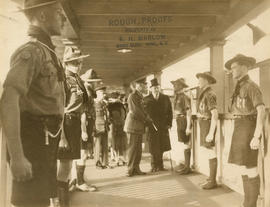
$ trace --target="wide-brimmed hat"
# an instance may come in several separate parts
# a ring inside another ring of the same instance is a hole
[[[157,86],[161,85],[159,84],[157,78],[155,78],[150,81],[151,83],[150,87]]]
[[[146,79],[144,78],[136,80],[135,79],[135,83],[144,84],[146,84]]]
[[[120,93],[117,91],[113,92],[110,94],[110,96],[111,98],[116,99],[120,97]]]
[[[21,12],[31,9],[44,6],[50,5],[58,2],[56,1],[40,0],[24,0],[21,8],[18,9],[17,12]]]
[[[180,78],[174,81],[171,81],[171,83],[175,86],[179,85],[183,87],[183,88],[187,88],[189,86],[185,83],[185,79],[184,78]]]
[[[66,47],[64,52],[64,56],[63,60],[64,62],[68,62],[76,60],[85,58],[89,56],[89,54],[85,55],[82,55],[81,51],[76,48],[72,47]]]
[[[246,56],[242,54],[237,54],[236,56],[229,60],[225,63],[225,67],[229,70],[231,70],[231,65],[236,62],[238,62],[243,65],[245,65],[249,67],[253,66],[254,64],[255,66],[256,60],[255,58]]]
[[[84,74],[80,76],[83,81],[88,82],[97,82],[102,80],[103,79],[99,78],[95,70],[91,69],[87,70]]]
[[[205,72],[201,73],[197,73],[196,76],[197,78],[201,77],[207,79],[210,84],[215,84],[217,82],[215,78],[214,78],[210,72]]]
[[[95,91],[104,90],[106,90],[107,87],[103,84],[98,85],[96,88],[95,86]]]

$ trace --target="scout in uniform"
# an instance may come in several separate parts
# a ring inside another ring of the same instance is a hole
[[[184,144],[184,152],[185,164],[178,170],[176,171],[180,174],[189,174],[191,171],[190,167],[191,149],[191,145],[190,141],[191,135],[191,102],[189,97],[185,94],[183,90],[188,87],[188,86],[183,78],[179,78],[179,79],[170,82],[173,84],[175,93],[174,106],[174,111],[176,119],[177,127],[178,141]]]
[[[109,166],[108,159],[108,137],[109,123],[107,105],[104,99],[106,87],[102,84],[95,88],[96,93],[97,97],[94,101],[95,111],[96,117],[94,129],[94,141],[95,161],[96,167],[100,169],[111,168],[111,166]]]
[[[67,142],[66,144],[68,148],[59,149],[58,153],[59,165],[58,173],[57,177],[58,181],[58,187],[59,199],[61,207],[64,206],[69,206],[68,183],[69,178],[71,171],[72,165],[72,161],[80,158],[80,148],[81,139],[87,139],[86,126],[86,117],[85,112],[88,101],[88,97],[87,92],[81,79],[78,74],[79,70],[81,69],[82,59],[88,57],[88,55],[81,55],[80,51],[76,48],[70,47],[66,47],[64,54],[64,60],[66,72],[67,84],[67,98],[65,110],[64,123],[64,133],[61,134],[66,138]],[[79,176],[82,176],[85,166],[81,166],[79,162],[76,166]],[[85,188],[85,183],[82,177],[77,178],[81,183],[77,182],[77,187]]]
[[[199,82],[199,91],[197,103],[197,115],[199,123],[200,129],[200,145],[208,149],[207,155],[208,154],[210,174],[209,178],[207,180],[202,186],[203,189],[212,189],[217,187],[216,179],[217,169],[218,164],[217,163],[217,158],[215,150],[215,136],[218,118],[217,104],[217,100],[216,95],[209,84],[216,84],[216,80],[209,72],[200,73],[196,74]]]
[[[165,171],[163,163],[163,153],[171,149],[171,146],[169,134],[169,130],[172,125],[172,117],[173,119],[171,102],[169,96],[165,95],[160,92],[160,86],[156,78],[151,80],[151,84],[150,89],[151,93],[145,97],[144,101],[145,105],[145,109],[147,113],[152,120],[154,125],[149,125],[149,131],[148,135],[149,143],[149,147],[151,155],[151,172]]]
[[[88,69],[82,76],[81,74],[81,78],[84,82],[88,95],[89,99],[88,101],[86,113],[87,123],[87,128],[86,126],[88,137],[87,141],[82,141],[81,149],[84,154],[83,156],[82,154],[82,158],[85,159],[86,153],[88,158],[89,156],[92,160],[93,158],[94,143],[93,136],[95,122],[95,118],[96,114],[95,113],[94,100],[96,97],[96,93],[94,89],[97,84],[102,81],[97,75],[96,71],[92,69]]]
[[[257,167],[258,151],[262,134],[265,109],[261,92],[258,85],[249,78],[248,73],[249,68],[257,62],[253,57],[248,57],[240,54],[226,62],[225,67],[232,72],[233,78],[237,80],[237,83],[232,98],[231,107],[231,111],[235,119],[234,128],[228,162],[241,166],[243,169],[242,176],[244,192],[244,200],[243,207],[256,207],[257,200],[260,188],[260,180]]]
[[[62,122],[64,111],[65,95],[64,84],[65,77],[63,68],[54,51],[54,47],[51,40],[50,36],[60,35],[65,20],[60,6],[56,1],[34,0],[24,1],[23,9],[19,10],[25,14],[31,24],[28,31],[30,39],[27,43],[19,47],[11,57],[10,66],[10,70],[4,83],[4,89],[1,101],[0,110],[3,129],[6,137],[9,156],[9,162],[11,171],[13,178],[12,182],[11,203],[15,206],[35,206],[44,207],[49,205],[50,198],[57,197],[56,184],[56,156],[61,130]]]
[[[125,174],[129,177],[136,175],[144,175],[147,173],[141,172],[139,165],[141,160],[142,152],[142,137],[145,131],[146,123],[152,123],[152,120],[149,118],[144,110],[143,99],[143,95],[146,91],[146,82],[143,80],[137,80],[135,84],[133,92],[129,95],[128,100],[128,107],[129,111],[127,117],[125,121],[124,130],[127,135],[128,159],[127,174]]]

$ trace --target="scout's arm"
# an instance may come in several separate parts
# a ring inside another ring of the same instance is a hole
[[[172,126],[173,115],[171,102],[169,96],[167,96],[168,106],[168,112],[167,110],[168,116],[168,128],[171,128]]]
[[[81,137],[83,141],[87,141],[88,140],[87,127],[87,117],[85,111],[81,116]]]
[[[188,110],[187,108],[186,115],[186,119],[187,123],[186,130],[186,135],[192,134],[191,133],[191,117],[192,113],[190,107]]]
[[[211,142],[214,138],[214,134],[217,126],[218,118],[218,113],[217,109],[212,109],[211,112],[211,120],[210,129],[208,135],[207,134],[206,140],[207,142]]]
[[[260,145],[260,140],[263,130],[263,126],[265,118],[265,107],[264,105],[260,105],[256,107],[257,112],[257,116],[256,127],[254,133],[253,139],[251,140],[250,145],[251,149],[258,149]]]

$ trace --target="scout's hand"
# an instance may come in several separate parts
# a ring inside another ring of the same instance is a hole
[[[253,138],[250,143],[250,146],[252,150],[256,150],[259,149],[260,145],[260,139],[257,137],[253,137]]]
[[[63,131],[62,131],[60,140],[59,145],[60,150],[67,149],[69,148],[69,145],[67,140]]]
[[[22,182],[27,181],[31,179],[32,179],[32,166],[30,162],[24,157],[20,158],[22,159],[11,160],[10,163],[10,167],[14,180],[18,182]]]
[[[82,132],[82,140],[86,142],[88,139],[88,134],[84,132]]]
[[[188,137],[191,133],[191,129],[189,128],[187,128],[185,132]]]
[[[212,134],[208,134],[206,137],[206,142],[212,142],[214,137]]]

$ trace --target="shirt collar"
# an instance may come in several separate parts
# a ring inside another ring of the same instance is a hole
[[[243,84],[248,80],[249,80],[249,75],[246,75],[242,77],[237,81],[237,85],[238,84],[242,85]]]
[[[39,27],[38,26],[30,25],[28,31],[28,35],[33,37],[37,38],[37,40],[47,45],[50,49],[54,50],[55,48],[55,47],[52,42],[50,36],[43,30]]]

